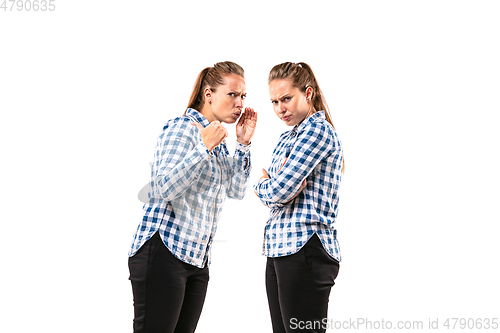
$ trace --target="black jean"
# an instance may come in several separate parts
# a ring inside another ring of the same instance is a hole
[[[205,298],[209,279],[209,271],[207,266],[202,269],[183,262],[172,255],[163,243],[158,233],[157,233],[144,244],[135,255],[129,258],[129,266],[134,302],[134,333],[186,333],[195,331],[201,313]]]
[[[266,274],[266,288],[272,323],[273,333],[310,332],[326,332],[328,304],[330,292],[339,271],[339,263],[326,252],[316,234],[311,238],[298,253],[287,256],[267,259]]]

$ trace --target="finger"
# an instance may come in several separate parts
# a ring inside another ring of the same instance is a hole
[[[204,128],[201,124],[197,123],[193,123],[195,122],[192,123],[190,124],[198,128],[198,130],[202,131]]]
[[[256,122],[257,118],[257,114],[254,110],[253,108],[248,108],[246,119],[250,120],[248,121]]]
[[[253,109],[249,107],[248,107],[246,108],[245,109],[245,113],[246,117],[248,117],[252,115],[253,111]]]
[[[285,159],[282,165],[278,171],[279,172],[283,167],[286,163],[288,158],[285,158]]]
[[[237,126],[241,126],[244,122],[247,116],[246,110],[240,117],[238,121]]]
[[[212,127],[216,134],[217,132],[218,130],[219,132],[223,130],[221,129],[225,128],[219,123],[211,123],[211,125]]]

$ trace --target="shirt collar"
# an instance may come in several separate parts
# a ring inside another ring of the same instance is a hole
[[[317,111],[308,117],[301,123],[297,125],[294,126],[293,130],[297,132],[301,131],[303,128],[314,122],[318,119],[326,119],[324,111]]]
[[[194,109],[190,108],[189,107],[186,111],[186,115],[192,118],[199,123],[204,127],[206,127],[210,124],[208,120],[198,111]]]

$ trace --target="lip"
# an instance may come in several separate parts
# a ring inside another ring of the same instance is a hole
[[[233,117],[236,119],[238,119],[241,115],[241,113],[233,113]]]
[[[289,116],[282,117],[283,122],[284,121],[286,121],[290,120],[291,116],[292,115],[287,115]]]

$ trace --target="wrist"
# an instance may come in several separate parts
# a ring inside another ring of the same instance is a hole
[[[250,141],[246,141],[242,139],[237,138],[237,142],[238,142],[243,145],[249,145],[250,143]]]
[[[203,143],[209,152],[210,152],[211,154],[212,150],[216,147],[207,142],[203,142]]]

